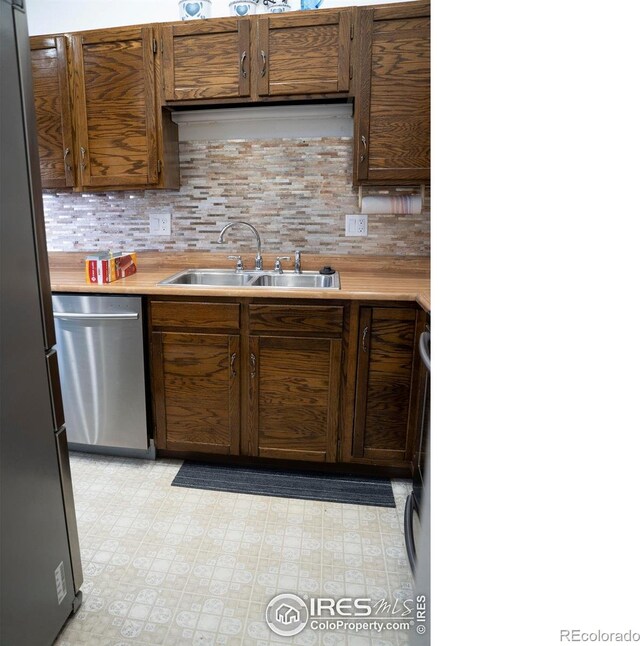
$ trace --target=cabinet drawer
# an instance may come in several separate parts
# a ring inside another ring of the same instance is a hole
[[[277,332],[281,334],[307,332],[323,333],[330,335],[338,335],[342,334],[343,318],[343,306],[308,306],[286,305],[249,305],[249,323],[251,333],[262,332]]]
[[[153,327],[209,329],[221,329],[238,330],[240,326],[240,305],[235,303],[213,303],[158,301],[152,301],[151,306],[151,319]]]

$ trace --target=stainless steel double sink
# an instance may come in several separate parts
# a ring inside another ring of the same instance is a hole
[[[236,271],[232,269],[187,269],[171,276],[158,283],[158,285],[175,286],[206,287],[264,287],[294,289],[340,289],[340,281],[338,272],[327,275],[311,271],[305,271],[298,273],[291,271],[276,272],[262,271]]]

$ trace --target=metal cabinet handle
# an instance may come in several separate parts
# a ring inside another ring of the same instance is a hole
[[[234,378],[236,377],[235,362],[237,357],[237,353],[235,352],[234,352],[231,357],[230,363],[231,377]]]
[[[262,68],[260,73],[261,77],[264,77],[266,73],[267,63],[267,57],[264,50],[261,50],[260,54],[262,59]]]
[[[254,353],[251,353],[250,356],[251,371],[250,375],[252,379],[255,378],[256,374],[256,357]]]
[[[364,135],[361,136],[361,141],[363,145],[365,151],[360,154],[360,163],[364,162],[367,150],[367,141]]]
[[[64,157],[63,159],[65,167],[68,171],[72,171],[72,166],[67,163],[67,159],[70,153],[70,149],[68,146],[64,151]]]
[[[243,78],[247,78],[247,73],[244,66],[247,55],[247,51],[243,51],[241,56],[240,65],[241,74]]]
[[[86,151],[84,147],[80,147],[81,157],[81,168],[84,170],[86,167],[85,156],[86,158]]]
[[[365,327],[362,334],[362,349],[364,352],[368,352],[367,336],[369,331],[369,330],[368,326],[365,326]]]

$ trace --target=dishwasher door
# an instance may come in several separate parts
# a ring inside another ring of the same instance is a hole
[[[141,299],[137,297],[78,295],[53,295],[53,304],[63,401],[69,445],[73,449],[146,457],[153,457],[153,446],[149,447],[146,405],[144,355]]]

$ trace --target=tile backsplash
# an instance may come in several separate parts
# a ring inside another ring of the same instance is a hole
[[[303,139],[180,141],[181,187],[179,191],[118,191],[99,193],[73,193],[66,191],[44,191],[44,208],[49,251],[78,251],[103,249],[164,250],[221,250],[214,242],[222,226],[232,221],[246,221],[257,227],[263,239],[263,251],[288,253],[297,247],[309,253],[393,255],[427,255],[430,249],[429,216],[426,208],[419,215],[368,215],[368,237],[344,237],[345,214],[359,213],[357,189],[352,186],[352,140],[348,137],[323,137]],[[253,239],[247,231],[230,231],[225,248],[231,253],[254,249]],[[149,233],[150,215],[171,214],[171,236],[156,236]]]

